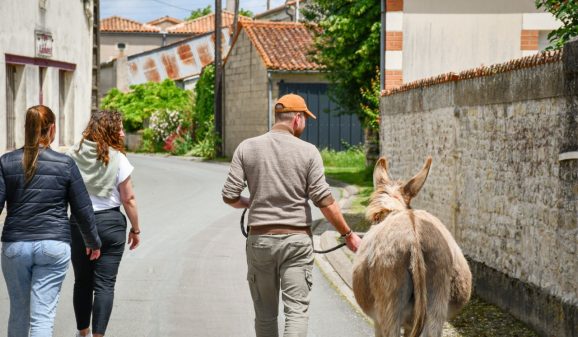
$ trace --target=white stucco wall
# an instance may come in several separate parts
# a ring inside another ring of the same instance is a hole
[[[540,47],[544,48],[546,44],[544,36],[560,24],[549,14],[536,10],[533,0],[511,0],[507,1],[497,0],[472,1],[456,0],[405,0],[404,4],[403,17],[403,45],[402,60],[391,60],[403,64],[403,79],[404,83],[449,72],[456,72],[480,66],[503,62],[530,54],[536,51],[521,51],[521,30],[540,30]]]
[[[52,34],[53,55],[46,60],[76,64],[76,69],[65,77],[69,81],[64,112],[59,111],[59,68],[47,67],[44,85],[44,104],[48,106],[56,113],[57,122],[61,112],[67,114],[64,130],[60,130],[57,123],[57,132],[65,132],[67,141],[71,143],[79,139],[81,131],[85,126],[90,115],[92,68],[92,37],[91,24],[82,1],[51,0],[45,2],[45,9],[40,8],[41,1],[0,1],[0,12],[2,16],[0,23],[0,91],[0,152],[6,151],[7,137],[6,120],[6,54],[36,58],[35,41],[35,31],[44,31]],[[16,148],[23,145],[24,116],[27,107],[39,104],[39,66],[33,64],[17,65],[17,90],[15,100],[15,131]],[[86,5],[90,16],[92,16],[92,0]],[[57,134],[54,146],[67,145],[71,144],[59,144]]]
[[[522,22],[522,14],[447,14],[404,14],[403,59],[403,75],[404,83],[452,71],[457,72],[482,65],[486,65],[503,62],[514,58],[523,57],[520,48],[520,38]]]
[[[109,33],[101,32],[100,39],[100,61],[101,63],[110,61],[118,56],[119,52],[117,45],[119,43],[125,43],[124,55],[128,56],[136,54],[163,46],[163,37],[161,33]],[[182,40],[191,37],[184,35],[166,35],[164,43],[165,46]]]

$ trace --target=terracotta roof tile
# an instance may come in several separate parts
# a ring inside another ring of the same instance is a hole
[[[174,24],[178,24],[184,22],[184,20],[182,20],[168,16],[164,16],[149,22],[147,22],[147,24],[152,25],[156,25],[160,24],[164,22],[168,22]]]
[[[139,22],[130,19],[124,18],[117,16],[113,16],[108,18],[102,19],[100,23],[100,31],[103,32],[160,32],[160,28],[147,24],[143,24]]]
[[[194,20],[186,21],[166,29],[167,33],[180,33],[201,34],[214,31],[214,26],[215,14],[211,12],[211,14],[198,18]],[[226,11],[222,11],[222,16],[221,18],[223,27],[227,27],[232,25],[234,20],[234,14],[230,12]],[[239,22],[250,21],[253,19],[239,15]]]
[[[322,67],[309,59],[308,54],[313,47],[313,35],[310,29],[301,23],[283,22],[253,21],[241,23],[241,28],[245,30],[258,51],[267,68],[273,70],[320,70]]]
[[[476,68],[465,70],[459,73],[451,72],[432,77],[422,79],[407,83],[395,88],[381,91],[381,96],[389,96],[398,93],[439,84],[464,80],[494,75],[526,68],[534,67],[545,64],[557,62],[561,62],[563,53],[560,49],[556,51],[547,51],[497,64],[486,66],[481,66]]]

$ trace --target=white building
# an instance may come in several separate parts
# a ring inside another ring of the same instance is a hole
[[[386,27],[386,88],[392,88],[402,84],[450,72],[456,72],[480,66],[499,63],[537,53],[548,45],[547,35],[551,31],[559,27],[560,23],[549,13],[536,9],[535,0],[434,0],[383,0],[387,2]]]
[[[81,133],[88,121],[91,111],[93,39],[93,0],[30,0],[26,1],[0,1],[0,11],[2,18],[0,22],[0,88],[0,153],[23,146],[24,140],[24,124],[26,109],[37,104],[43,104],[51,108],[57,116],[56,137],[53,146],[69,145],[80,139]]]

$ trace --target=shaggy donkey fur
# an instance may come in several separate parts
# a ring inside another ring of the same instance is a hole
[[[406,183],[391,181],[387,173],[387,160],[383,157],[378,160],[374,172],[374,184],[375,190],[371,197],[365,216],[375,224],[365,236],[355,258],[353,270],[353,290],[357,301],[364,312],[374,319],[376,337],[389,337],[400,336],[402,326],[406,336],[417,337],[441,337],[444,322],[459,311],[468,302],[471,292],[471,274],[467,262],[453,237],[440,220],[425,211],[411,209],[410,202],[418,193],[425,182],[431,165],[431,157],[427,159],[421,171]]]

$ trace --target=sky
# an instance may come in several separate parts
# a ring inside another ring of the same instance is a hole
[[[115,15],[135,20],[141,22],[148,22],[166,15],[180,19],[183,19],[189,15],[192,9],[204,8],[209,5],[214,9],[215,0],[100,0],[100,18],[103,19]],[[256,14],[266,10],[266,6],[267,0],[240,0],[240,8],[249,10]],[[270,6],[273,8],[283,4],[286,0],[270,0]],[[223,0],[223,9],[227,1]]]

